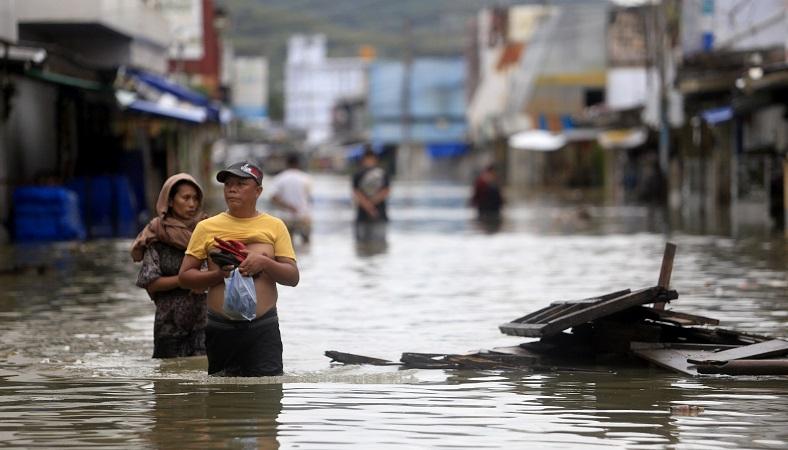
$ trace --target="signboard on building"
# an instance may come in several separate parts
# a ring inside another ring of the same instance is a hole
[[[156,3],[163,16],[169,21],[172,40],[168,54],[171,59],[188,60],[197,60],[202,59],[204,54],[203,17],[202,0],[157,0]]]
[[[607,31],[607,59],[610,67],[643,67],[647,65],[648,59],[646,40],[646,22],[653,9],[649,7],[641,7],[639,8],[623,8],[612,11]]]
[[[262,57],[236,57],[234,64],[232,91],[232,103],[235,116],[243,120],[253,121],[258,120],[264,120],[268,117],[267,104],[268,91],[267,87],[268,79],[268,64],[266,59]]]

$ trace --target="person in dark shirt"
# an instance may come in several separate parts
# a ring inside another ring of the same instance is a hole
[[[479,220],[484,221],[501,221],[501,211],[504,204],[504,200],[499,183],[495,167],[491,164],[484,168],[476,179],[474,183],[472,196],[470,202],[477,210]]]
[[[362,156],[359,170],[353,176],[352,182],[353,192],[353,198],[357,206],[357,210],[355,226],[356,238],[358,242],[385,242],[386,224],[388,220],[386,203],[390,192],[390,181],[387,173],[378,163],[378,157],[371,147],[367,145]]]

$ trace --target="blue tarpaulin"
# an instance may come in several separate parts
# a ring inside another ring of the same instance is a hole
[[[140,70],[131,68],[125,68],[127,74],[136,78],[140,81],[160,91],[169,93],[180,99],[196,105],[207,106],[211,106],[211,100],[206,96],[168,80],[161,76]]]
[[[406,140],[422,143],[452,143],[464,140],[467,133],[465,117],[466,104],[465,97],[465,61],[461,58],[417,58],[409,67],[409,76],[405,76],[405,68],[401,61],[377,61],[372,64],[369,71],[369,93],[368,104],[371,121],[371,139],[376,142],[400,143]],[[403,81],[409,80],[407,117],[403,117]],[[404,128],[406,122],[408,127]]]
[[[134,111],[152,114],[186,121],[196,123],[202,123],[206,121],[207,115],[205,108],[196,109],[177,107],[170,107],[159,105],[159,104],[143,100],[134,100],[127,108]]]
[[[455,142],[451,143],[444,143],[426,144],[426,150],[429,156],[435,159],[448,158],[464,155],[468,150],[468,144],[461,142]]]
[[[124,107],[134,111],[162,116],[195,123],[201,123],[206,121],[223,122],[221,105],[202,94],[173,82],[159,75],[133,68],[122,68],[118,75],[123,79],[131,82],[131,88],[127,85],[122,89],[118,91],[118,99]],[[119,94],[123,89],[132,91],[124,94]],[[165,96],[170,96],[170,101],[163,101]],[[173,98],[178,100],[173,102]]]
[[[701,116],[703,120],[710,124],[715,124],[733,119],[733,108],[729,106],[722,107],[705,110],[701,112]]]

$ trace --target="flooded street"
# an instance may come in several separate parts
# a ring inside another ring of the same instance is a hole
[[[512,371],[399,370],[395,367],[332,366],[322,352],[333,350],[397,360],[402,352],[456,353],[521,343],[523,339],[500,334],[497,326],[556,301],[655,285],[666,239],[678,244],[671,285],[680,295],[671,308],[721,319],[721,327],[776,336],[788,336],[788,245],[782,236],[737,239],[669,230],[659,214],[642,207],[584,207],[512,200],[501,229],[492,233],[477,226],[467,205],[468,186],[394,182],[388,248],[374,255],[357,249],[353,240],[349,180],[321,175],[316,181],[315,230],[311,246],[297,248],[302,283],[296,288],[280,287],[279,312],[284,348],[285,376],[268,379],[207,378],[205,358],[151,360],[154,304],[134,285],[137,269],[128,256],[129,239],[2,248],[5,265],[27,267],[0,277],[0,448],[297,448],[301,449],[470,448],[788,448],[788,383],[784,377],[691,378],[654,368],[629,369],[612,374],[534,374]],[[705,408],[697,417],[671,414],[671,405],[696,405]]]

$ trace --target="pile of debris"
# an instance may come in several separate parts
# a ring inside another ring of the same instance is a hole
[[[740,375],[788,375],[788,341],[715,327],[720,323],[716,319],[664,309],[665,303],[678,299],[678,292],[668,289],[676,248],[675,244],[667,243],[657,286],[632,291],[628,289],[581,300],[555,302],[544,308],[500,326],[503,334],[540,339],[512,347],[498,348],[464,355],[446,354],[403,353],[400,362],[396,362],[333,351],[324,352],[334,361],[349,364],[396,365],[404,368],[435,369],[509,369],[537,371],[610,371],[611,367],[645,361],[688,375],[717,374]]]

